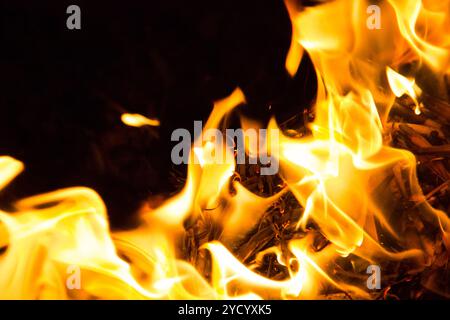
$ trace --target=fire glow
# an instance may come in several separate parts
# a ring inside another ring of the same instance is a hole
[[[93,189],[75,187],[24,199],[16,203],[12,212],[0,212],[0,246],[5,250],[0,256],[0,298],[15,299],[232,299],[308,299],[321,298],[325,292],[344,292],[353,298],[366,299],[372,298],[365,282],[350,275],[364,272],[369,265],[383,265],[405,259],[414,270],[421,270],[430,264],[431,254],[423,247],[403,241],[403,234],[394,222],[398,220],[391,205],[396,199],[382,184],[397,171],[407,179],[407,196],[417,204],[408,214],[418,215],[436,231],[450,251],[449,220],[445,212],[434,209],[424,197],[416,177],[415,156],[408,151],[391,147],[386,131],[389,127],[388,116],[396,98],[405,95],[413,99],[415,112],[420,113],[419,97],[422,91],[414,80],[415,74],[405,76],[400,71],[404,64],[417,60],[422,67],[417,72],[427,72],[438,78],[450,73],[450,2],[444,1],[392,0],[379,2],[382,14],[381,29],[371,30],[366,27],[368,1],[338,0],[307,8],[298,7],[294,1],[287,0],[286,4],[292,23],[292,42],[286,62],[287,71],[292,75],[302,71],[299,67],[303,52],[309,53],[316,70],[318,82],[314,121],[309,124],[310,134],[299,138],[282,133],[276,150],[270,150],[270,142],[266,147],[271,155],[277,155],[282,183],[279,190],[269,197],[262,197],[248,190],[238,179],[234,179],[236,164],[233,156],[219,164],[206,157],[201,163],[189,161],[187,180],[182,191],[156,208],[141,207],[141,225],[132,231],[110,232],[105,204]],[[248,238],[266,212],[288,193],[294,196],[302,211],[297,221],[289,221],[296,235],[281,244],[260,250],[250,262],[244,263],[233,250],[239,242]],[[186,237],[186,225],[214,225],[219,231],[215,239],[195,243],[196,262],[185,259],[180,244]],[[202,130],[219,129],[224,117],[245,102],[245,93],[237,88],[229,97],[217,102]],[[4,155],[0,160],[0,188],[4,187],[24,169],[24,164]],[[276,263],[286,270],[286,277],[280,279],[267,276],[258,271],[267,256],[275,256]],[[72,266],[80,268],[81,286],[76,291],[67,288],[68,269]],[[159,121],[129,115],[122,120],[132,126],[159,126]],[[208,152],[208,139],[201,137],[202,145],[196,145],[196,155]],[[386,238],[396,243],[394,251],[384,243]],[[267,130],[282,130],[271,120]],[[199,261],[210,267],[200,269]],[[349,270],[339,271],[342,264]],[[317,242],[325,243],[317,249]],[[243,127],[249,124],[243,119]]]

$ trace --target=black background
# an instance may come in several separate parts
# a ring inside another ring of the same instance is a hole
[[[77,301],[0,301],[2,310],[9,309],[19,316],[24,316],[40,314],[47,319],[60,318],[70,310],[70,314],[75,317],[82,317],[87,315],[106,316],[110,314],[117,318],[128,317],[135,315],[146,314],[151,310],[152,314],[162,315],[166,319],[275,319],[304,316],[310,316],[327,319],[332,318],[359,319],[369,313],[374,318],[380,318],[397,315],[410,319],[421,318],[429,316],[431,310],[437,314],[444,314],[448,307],[448,302],[444,300],[394,301],[363,301],[359,300],[345,301],[328,300],[316,301],[295,301],[291,300],[253,301],[246,300],[236,301],[168,301],[132,301],[128,300],[122,301],[105,301],[99,300]],[[198,306],[209,307],[221,311],[224,305],[270,305],[271,314],[224,315],[220,312],[216,313],[208,318],[204,316],[187,315],[178,315],[179,307],[184,307],[186,304],[193,307]]]
[[[133,223],[132,214],[149,195],[176,191],[179,186],[170,179],[172,172],[183,172],[183,168],[174,168],[170,161],[170,133],[178,127],[192,129],[194,120],[206,120],[214,101],[229,95],[237,85],[244,91],[249,103],[240,110],[246,115],[266,122],[273,114],[282,122],[310,106],[315,94],[315,75],[308,57],[304,58],[297,76],[291,80],[284,68],[284,61],[290,44],[291,24],[282,0],[206,1],[155,0],[139,1],[28,1],[2,1],[1,13],[0,104],[0,155],[10,155],[26,163],[26,171],[0,194],[0,202],[5,205],[19,198],[64,187],[82,185],[94,188],[106,201],[113,228],[126,228]],[[119,117],[122,112],[136,112],[161,119],[161,127],[132,128],[122,124]],[[71,3],[81,7],[81,30],[67,30],[66,25],[66,9]]]

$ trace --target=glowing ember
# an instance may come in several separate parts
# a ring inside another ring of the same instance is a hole
[[[135,127],[139,127],[147,125],[152,126],[159,126],[160,124],[159,120],[146,118],[145,116],[139,114],[135,114],[123,113],[121,117],[122,122],[126,124],[127,125]]]

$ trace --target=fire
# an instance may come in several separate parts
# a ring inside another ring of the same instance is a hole
[[[157,119],[150,119],[142,115],[138,114],[123,113],[121,117],[122,122],[128,126],[139,127],[147,125],[152,126],[159,126],[160,124],[159,120]]]
[[[388,67],[386,72],[391,89],[395,96],[399,98],[406,94],[412,99],[415,105],[414,111],[417,116],[421,113],[417,99],[416,91],[419,90],[415,83],[415,79],[408,79],[397,73]]]
[[[0,212],[0,243],[4,251],[0,256],[0,298],[47,299],[51,298],[156,299],[319,298],[329,287],[357,298],[370,298],[364,282],[358,283],[347,274],[360,272],[368,266],[406,259],[419,269],[427,265],[430,258],[424,247],[402,241],[402,231],[394,221],[407,217],[396,217],[392,204],[396,200],[384,186],[395,173],[407,178],[407,197],[418,203],[410,213],[418,215],[441,232],[444,239],[448,239],[450,226],[447,214],[431,207],[422,194],[415,172],[415,156],[410,152],[390,147],[387,130],[390,110],[396,98],[407,94],[413,101],[416,113],[420,113],[420,87],[415,81],[416,74],[428,70],[437,78],[449,73],[449,2],[409,0],[380,1],[383,28],[373,31],[366,27],[366,9],[371,3],[364,1],[337,0],[309,8],[300,8],[294,1],[285,0],[293,27],[291,46],[286,61],[286,70],[294,77],[305,51],[310,55],[317,72],[318,86],[314,121],[308,125],[311,134],[300,138],[282,135],[276,148],[268,151],[280,159],[281,190],[266,198],[249,191],[236,177],[233,155],[224,163],[217,163],[209,156],[216,142],[204,135],[194,142],[189,163],[187,181],[182,191],[156,208],[144,206],[141,210],[141,224],[136,230],[110,233],[105,205],[94,190],[76,187],[24,199],[16,203],[12,212]],[[260,250],[255,259],[245,262],[233,250],[236,244],[245,240],[271,206],[290,192],[303,209],[298,221],[293,221],[295,231],[303,235],[287,240],[286,246],[276,245]],[[237,88],[229,97],[217,102],[204,129],[219,129],[224,117],[245,102],[245,93]],[[196,244],[197,261],[189,261],[180,248],[187,226],[211,226],[216,233]],[[0,187],[5,187],[24,167],[21,162],[6,156],[0,158]],[[277,263],[287,269],[288,278],[273,279],[257,271],[269,255],[276,257]],[[123,114],[122,121],[131,126],[158,126],[160,122],[137,115]],[[404,65],[413,62],[420,66],[406,77],[399,71]],[[71,289],[72,270],[79,270],[80,288]],[[336,272],[336,265],[345,260],[350,267],[343,273]],[[211,263],[207,275],[200,272],[198,263]],[[385,244],[386,238],[397,243],[395,252]],[[323,248],[317,249],[314,244],[323,239],[327,240]],[[267,129],[280,129],[273,119]],[[243,127],[252,122],[242,118]],[[317,229],[308,227],[313,222]]]

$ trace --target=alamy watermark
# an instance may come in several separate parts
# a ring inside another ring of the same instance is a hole
[[[245,164],[248,159],[248,164],[261,164],[260,175],[273,175],[278,173],[279,167],[278,155],[279,135],[279,129],[255,129],[251,128],[245,129],[227,129],[223,132],[217,129],[211,129],[202,130],[202,121],[194,121],[194,137],[192,137],[190,132],[186,129],[181,128],[174,130],[171,136],[171,141],[179,142],[172,148],[171,157],[172,162],[177,165],[182,164],[187,164],[191,161],[197,164],[203,165],[205,163],[223,164],[232,162],[235,157],[237,164]],[[193,147],[193,153],[191,157],[191,147]]]
[[[77,265],[69,265],[66,271],[68,275],[66,279],[66,285],[67,289],[72,290],[76,290],[81,289],[81,270],[79,266]]]
[[[81,10],[79,6],[77,5],[71,5],[67,7],[66,12],[68,14],[70,14],[67,19],[66,22],[66,27],[70,30],[80,30],[81,28]]]
[[[366,21],[366,25],[369,30],[373,30],[377,29],[377,30],[381,29],[381,8],[377,5],[372,5],[368,6],[366,11],[369,16],[368,17]]]
[[[372,290],[376,290],[381,289],[381,270],[380,266],[376,265],[369,265],[367,268],[366,273],[370,275],[367,280],[366,284],[368,289]]]

